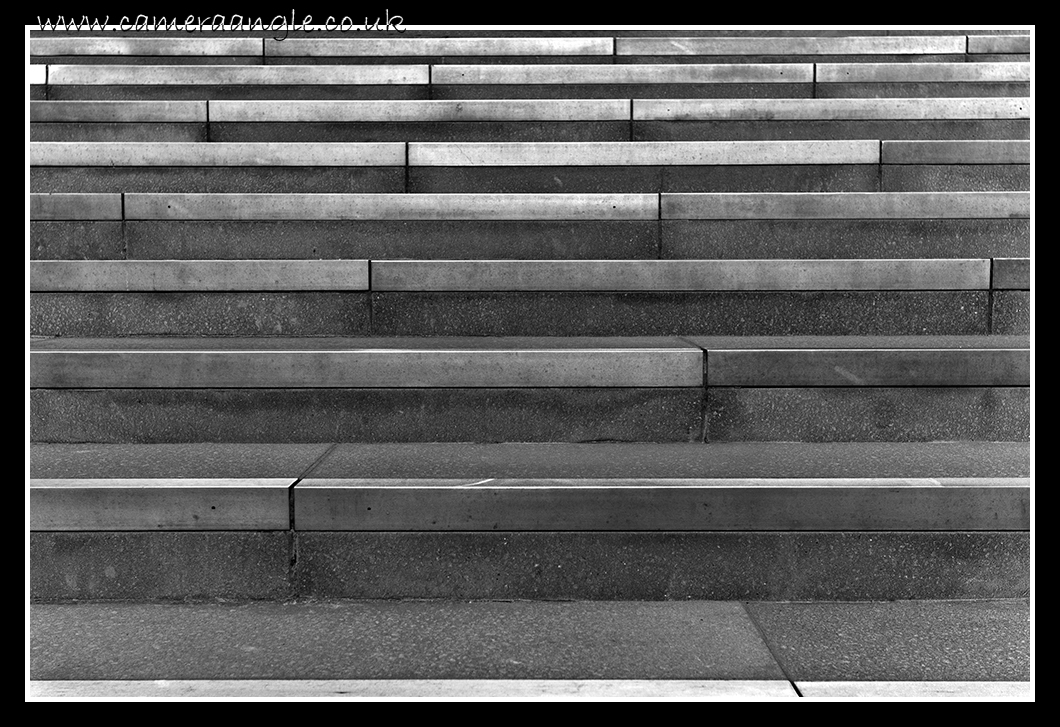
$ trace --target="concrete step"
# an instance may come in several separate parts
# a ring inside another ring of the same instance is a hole
[[[817,98],[865,97],[869,98],[922,97],[973,97],[977,96],[1026,97],[1030,95],[1031,68],[1029,63],[992,62],[988,63],[851,63],[843,64],[819,63],[815,70],[815,89]]]
[[[358,38],[291,37],[283,40],[267,38],[264,43],[264,59],[266,64],[373,64],[402,63],[461,64],[610,63],[614,54],[614,39],[609,37],[576,38],[534,37],[469,37],[453,38],[423,37],[419,38],[385,37],[368,39]]]
[[[35,101],[30,103],[30,137],[32,142],[117,142],[203,142],[208,140],[207,121],[207,101]]]
[[[30,63],[63,65],[68,64],[113,64],[168,65],[196,64],[209,65],[262,65],[263,43],[261,38],[241,37],[212,38],[192,37],[148,38],[142,37],[49,37],[33,37],[30,41]]]
[[[633,98],[633,138],[637,141],[811,139],[847,138],[958,140],[965,139],[1029,139],[1030,100],[1026,98],[906,98],[892,99],[854,98],[730,99],[657,99]]]
[[[989,333],[994,297],[1028,296],[1029,282],[1017,267],[1026,261],[999,264],[1001,291],[992,290],[990,259],[945,259],[937,260],[742,260],[534,261],[198,260],[32,261],[30,334],[39,336],[248,335],[337,335],[430,336],[731,334],[735,335]]]
[[[43,442],[348,441],[795,441],[1026,441],[1029,433],[1029,351],[1026,337],[981,337],[698,338],[604,339],[559,338],[213,339],[45,339],[33,341],[31,353],[31,438]]]
[[[882,60],[915,61],[931,60],[963,62],[966,51],[965,39],[959,36],[864,37],[748,37],[738,38],[668,37],[617,38],[615,42],[616,62],[639,63],[661,62],[666,63],[684,62],[695,63],[724,62],[824,62],[838,60],[877,62]]]
[[[427,99],[429,92],[429,65],[346,66],[310,67],[301,66],[126,65],[47,65],[47,96],[49,100],[188,100],[222,98],[281,99]]]
[[[1026,587],[1028,445],[1015,443],[833,444],[752,443],[708,445],[316,445],[32,445],[32,561],[34,599],[269,598],[287,597],[730,598],[738,594],[767,598],[1008,597]],[[273,486],[220,486],[215,478],[279,477]],[[451,570],[458,561],[486,573],[487,579]],[[254,512],[272,512],[266,524],[247,525]],[[846,575],[821,579],[830,567]],[[291,515],[284,532],[271,529]]]

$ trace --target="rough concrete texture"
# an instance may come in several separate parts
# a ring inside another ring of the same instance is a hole
[[[645,64],[650,63],[673,64],[725,64],[750,63],[894,63],[959,62],[963,60],[963,56],[952,54],[926,54],[861,54],[857,55],[841,54],[758,55],[648,55],[640,54],[632,55],[620,54],[615,57],[615,63],[626,64]],[[670,31],[678,36],[686,36],[686,30]]]
[[[1023,219],[894,219],[888,220],[664,220],[661,224],[661,257],[688,259],[790,259],[816,258],[857,259],[971,258],[1018,257],[1029,255],[1030,231],[1029,220]]]
[[[812,83],[720,83],[592,84],[547,84],[435,84],[431,86],[432,98],[438,100],[536,98],[812,98]]]
[[[818,165],[618,166],[474,167],[409,167],[409,191],[415,193],[542,193],[565,192],[603,193],[666,192],[864,192],[879,191],[879,169],[877,165],[822,164]]]
[[[762,140],[813,139],[929,139],[949,140],[972,139],[1030,139],[1029,119],[887,120],[730,120],[708,121],[633,121],[633,141]]]
[[[723,291],[695,293],[577,293],[528,292],[506,293],[372,293],[372,331],[374,335],[444,336],[463,335],[526,336],[751,335],[814,335],[986,334],[988,330],[988,291],[756,292]]]
[[[39,84],[29,85],[29,100],[34,101],[47,99],[46,86]]]
[[[290,534],[283,532],[113,532],[82,533],[64,532],[30,533],[30,599],[40,601],[89,600],[177,600],[203,598],[282,599],[288,595],[287,575],[290,555]]]
[[[278,56],[266,55],[264,65],[414,65],[418,64],[447,65],[511,65],[552,64],[560,63],[573,65],[610,63],[612,57],[608,55],[591,55],[587,56],[567,55],[540,55],[526,56],[490,55],[423,55],[405,56],[401,55],[349,56],[334,55],[324,56]]]
[[[130,259],[253,259],[257,258],[308,259],[640,259],[657,257],[660,227],[657,221],[379,221],[232,221],[128,222],[124,228]]]
[[[207,126],[203,123],[176,123],[154,122],[119,123],[67,123],[33,122],[30,125],[30,140],[34,142],[39,141],[63,142],[207,142]]]
[[[1030,95],[1029,83],[1025,82],[884,82],[880,83],[818,83],[816,88],[817,98],[892,98],[915,97],[933,98],[952,97],[964,98],[981,97],[1026,97]]]
[[[783,675],[742,606],[737,603],[587,603],[336,602],[291,604],[125,604],[35,605],[30,613],[32,679],[502,679],[784,679]]]
[[[971,191],[976,192],[999,191],[1030,191],[1030,166],[1026,164],[968,165],[883,165],[882,170],[882,191],[893,192]]]
[[[1027,334],[1031,333],[1030,318],[1030,292],[1024,291],[1005,290],[991,292],[992,307],[991,332],[995,334]]]
[[[124,258],[123,223],[119,221],[32,221],[30,225],[30,259],[100,260]]]
[[[738,388],[712,387],[707,390],[706,437],[707,442],[762,441],[836,442],[841,441],[1026,441],[1029,437],[1030,413],[1030,390],[1026,387],[796,388]]]
[[[294,573],[295,590],[300,596],[332,598],[561,599],[620,600],[860,600],[1002,598],[1025,597],[1029,590],[1029,539],[1026,533],[785,533],[298,533],[298,559]]]
[[[546,389],[235,389],[190,389],[31,390],[31,442],[183,443],[188,442],[409,442],[435,441],[492,442],[517,441],[633,441],[690,442],[700,437],[702,392],[700,388]]]
[[[427,85],[322,85],[308,86],[252,85],[200,85],[190,86],[168,85],[51,85],[49,98],[55,100],[203,100],[220,99],[273,100],[383,99],[428,100],[430,91]]]
[[[193,293],[162,293],[35,293],[31,295],[30,316],[31,335],[56,336],[130,336],[153,335],[202,336],[274,335],[297,336],[330,335],[367,335],[370,317],[367,293],[351,292],[213,292]]]
[[[145,445],[123,444],[80,445],[58,444],[34,444],[30,449],[30,477],[37,479],[99,479],[122,478],[146,479],[187,478],[299,478],[330,449],[328,444],[208,444],[167,444]]]
[[[100,192],[201,193],[402,193],[405,185],[405,169],[401,167],[125,167],[31,167],[30,186],[32,192],[55,192],[78,193]]]
[[[553,121],[393,122],[312,123],[226,122],[213,122],[210,126],[211,140],[223,142],[337,142],[414,141],[463,142],[482,141],[541,142],[618,141],[629,140],[630,121]]]
[[[586,444],[509,444],[341,444],[334,448],[313,471],[312,478],[538,478],[626,478],[833,477],[1024,477],[1029,475],[1029,445],[1025,443],[985,442],[905,443],[719,443],[704,447],[695,443],[598,443]],[[47,445],[51,447],[70,447],[74,445]]]
[[[263,65],[261,54],[255,56],[189,55],[66,55],[32,55],[33,62],[54,65],[145,65],[149,66],[166,65],[236,65],[240,66]]]
[[[788,677],[794,680],[904,681],[925,680],[1025,681],[1030,679],[1030,618],[1028,601],[1021,599],[985,601],[913,601],[885,603],[753,603],[746,605]]]

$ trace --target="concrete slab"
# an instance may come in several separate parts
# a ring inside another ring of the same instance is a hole
[[[181,66],[70,65],[51,65],[49,69],[49,84],[75,86],[193,86],[197,85],[218,86],[239,85],[246,86],[269,85],[390,85],[427,84],[429,75],[427,65],[402,66],[392,65],[364,66]]]
[[[30,166],[82,167],[153,167],[158,166],[179,167],[252,166],[277,167],[335,167],[356,166],[381,167],[406,165],[404,144],[392,143],[335,144],[289,143],[140,143],[133,142],[101,143],[88,146],[77,143],[49,142],[30,142]]]
[[[42,479],[179,478],[300,478],[329,448],[324,444],[168,444],[146,445],[121,444],[105,445],[74,444],[70,445],[34,443],[30,448],[30,477]]]
[[[31,64],[27,70],[27,79],[30,86],[41,86],[46,83],[47,75],[47,66],[43,64]]]
[[[999,334],[1031,334],[1031,304],[1029,291],[1003,290],[992,292],[991,297],[991,332]]]
[[[813,64],[763,64],[703,65],[681,64],[674,65],[646,64],[642,65],[493,65],[472,66],[444,65],[433,69],[431,83],[441,85],[505,85],[527,84],[532,85],[631,84],[782,83],[807,83],[813,80]]]
[[[532,336],[759,335],[980,335],[989,333],[989,291],[715,291],[693,292],[372,292],[372,332],[376,335],[414,336]]]
[[[406,698],[537,699],[541,698],[604,699],[779,699],[798,697],[788,681],[780,680],[575,680],[493,679],[471,680],[454,679],[340,680],[165,680],[143,681],[84,680],[30,681],[29,696],[42,699],[85,698],[257,698]]]
[[[633,121],[665,120],[670,121],[738,120],[832,120],[897,119],[932,120],[949,119],[1009,119],[1030,118],[1031,100],[1024,98],[922,99],[814,99],[661,100],[633,99]],[[859,138],[872,138],[871,134]]]
[[[368,290],[369,265],[367,260],[297,261],[230,261],[222,260],[200,261],[35,261],[30,263],[30,292],[47,291],[278,291],[311,291]]]
[[[630,101],[626,99],[564,99],[527,101],[519,100],[451,101],[318,101],[296,102],[217,101],[210,104],[211,122],[224,123],[282,122],[287,123],[417,122],[500,121],[628,121],[630,117]]]
[[[816,82],[821,84],[834,83],[939,82],[1030,82],[1030,63],[868,63],[834,64],[823,63],[816,66]]]
[[[1029,444],[1016,442],[854,443],[809,443],[777,442],[684,444],[599,442],[588,444],[440,444],[436,443],[396,444],[338,444],[312,473],[315,478],[433,479],[458,477],[472,482],[493,478],[737,478],[742,477],[765,478],[881,478],[1024,477],[1030,475]],[[36,445],[31,449],[33,473],[42,472],[44,477],[55,471],[52,465],[38,465],[38,450],[46,445]],[[47,445],[51,448],[78,445]]]
[[[177,56],[186,55],[209,56],[260,56],[262,52],[262,38],[149,38],[125,37],[117,38],[95,37],[36,37],[30,40],[30,56],[78,55],[105,56]]]
[[[1030,258],[995,258],[992,262],[992,289],[1030,290]]]
[[[1030,191],[1030,164],[1000,164],[980,165],[964,164],[960,165],[884,165],[881,169],[880,188],[886,192],[921,192],[942,191],[965,192]]]
[[[877,98],[881,99],[904,98],[945,98],[962,99],[979,97],[1024,98],[1031,96],[1029,81],[955,81],[882,81],[884,82],[824,83],[815,85],[818,98]]]
[[[920,36],[908,37],[894,36],[889,37],[713,38],[617,38],[615,51],[616,55],[785,55],[862,54],[961,54],[965,52],[964,39],[959,36]]]
[[[1003,35],[999,36],[969,35],[967,53],[972,54],[995,54],[1018,53],[1030,53],[1030,35]]]
[[[575,56],[579,55],[610,56],[614,53],[614,40],[610,38],[529,38],[389,38],[367,39],[332,38],[290,38],[283,41],[265,39],[265,55],[283,57],[314,56],[460,56],[520,55]]]
[[[1031,681],[799,681],[797,685],[802,696],[808,698],[849,699],[935,699],[939,698],[1024,700],[1033,699],[1034,691]]]
[[[862,258],[869,259],[912,258],[988,258],[1000,256],[1025,256],[1030,254],[1029,219],[989,219],[783,220],[700,220],[662,221],[661,257],[684,259]]]
[[[30,194],[30,220],[36,221],[65,220],[121,220],[123,216],[123,203],[121,194]]]
[[[61,192],[70,193],[95,192],[195,194],[335,194],[364,193],[392,194],[404,191],[406,173],[403,166],[359,166],[204,166],[200,167],[140,166],[37,167],[30,168],[30,188],[32,192]]]
[[[1013,140],[915,141],[897,141],[883,140],[881,148],[882,164],[947,164],[954,165],[977,164],[1030,164],[1030,142]]]
[[[831,119],[783,120],[755,119],[668,121],[633,121],[633,140],[651,141],[805,139],[930,139],[953,140],[978,139],[1030,139],[1029,118],[1013,119],[904,119],[890,120],[860,119]],[[893,99],[893,103],[904,99]]]
[[[657,388],[305,389],[187,389],[31,390],[30,440],[36,442],[85,443],[320,442],[589,442],[597,441],[692,442],[701,439],[703,390],[695,387]]]
[[[30,315],[31,335],[52,336],[356,336],[369,334],[370,304],[367,291],[275,291],[255,292],[206,291],[202,292],[42,292],[31,294]]]
[[[232,532],[38,532],[29,534],[30,599],[36,601],[103,600],[139,600],[143,601],[215,598],[246,599],[283,599],[289,596],[288,575],[291,555],[290,536],[287,532]],[[147,645],[142,633],[137,633],[136,640]]]
[[[380,142],[395,141],[438,142],[442,141],[461,142],[517,141],[528,142],[576,142],[629,140],[630,126],[627,108],[624,121],[453,121],[366,122],[213,122],[210,127],[211,139],[223,142]]]
[[[1030,638],[1028,601],[1022,599],[993,601],[861,603],[751,603],[747,607],[788,675],[794,681],[870,680],[899,681],[939,680],[944,681],[1022,681],[1030,678]]]
[[[1027,441],[1030,433],[1030,397],[1028,387],[1006,387],[824,388],[744,388],[712,387],[707,390],[705,439],[709,442],[748,441],[850,442],[855,441]]]
[[[299,533],[294,582],[299,595],[322,598],[371,598],[665,600],[706,599],[729,600],[861,600],[1001,598],[1026,597],[1029,590],[1029,539],[1027,533],[945,532],[838,533],[816,532],[615,533],[533,533],[529,532],[427,533]]]
[[[37,124],[46,122],[61,123],[95,123],[198,122],[205,123],[207,119],[206,102],[188,101],[156,101],[142,102],[120,101],[46,101],[30,103],[30,123]]]
[[[34,260],[41,259],[75,260],[80,259],[120,259],[127,255],[123,239],[123,221],[90,221],[82,222],[71,220],[69,221],[34,221],[30,223],[30,258]]]
[[[834,193],[776,194],[772,193],[719,195],[715,194],[663,194],[661,198],[661,216],[665,219],[838,219],[1024,218],[1029,217],[1030,194],[1019,192],[963,192],[947,193]]]
[[[426,82],[402,83],[389,83],[384,80],[365,84],[324,83],[306,84],[287,80],[286,76],[276,77],[274,83],[243,83],[238,80],[231,80],[221,85],[212,84],[209,76],[196,80],[192,79],[180,85],[168,83],[165,78],[153,77],[154,83],[139,86],[133,77],[124,82],[104,85],[76,84],[49,86],[48,98],[55,100],[121,100],[140,101],[163,100],[370,100],[427,100],[431,94],[431,89]],[[126,66],[132,71],[152,66]],[[276,71],[279,67],[271,66],[263,69]],[[409,80],[419,81],[418,74]],[[172,66],[172,68],[183,68],[195,66]],[[261,78],[267,82],[270,78],[266,75]],[[71,69],[79,66],[64,66]]]
[[[622,81],[623,75],[618,73],[618,81],[610,83],[594,82],[590,77],[583,83],[563,83],[548,81],[530,84],[517,79],[510,83],[468,82],[441,84],[436,79],[430,88],[432,97],[436,99],[547,99],[588,98],[611,99],[615,98],[650,99],[670,98],[675,99],[702,98],[742,99],[749,98],[812,98],[814,85],[808,78],[803,82],[770,81],[764,82],[731,82],[686,73],[677,75],[678,80],[671,82],[645,80],[639,83]],[[737,64],[727,68],[749,67],[760,68],[759,64]],[[650,69],[652,64],[625,67]],[[435,66],[439,70],[459,66]],[[614,65],[603,68],[620,68],[624,66]],[[808,65],[787,63],[782,66]],[[479,66],[475,68],[491,68],[491,66]],[[704,66],[689,66],[697,69]]]
[[[292,478],[256,479],[158,479],[30,479],[30,531],[182,531],[186,530],[231,531],[247,530],[254,531],[287,530],[290,526],[290,488],[296,480]]]
[[[207,142],[207,123],[131,122],[99,123],[33,122],[30,127],[30,140],[44,142],[145,142],[149,141],[166,142]]]
[[[349,220],[381,219],[390,220],[633,220],[658,219],[658,198],[653,195],[570,195],[556,194],[534,195],[447,195],[377,194],[373,195],[303,194],[263,195],[258,194],[222,195],[128,194],[125,199],[126,218],[130,220],[167,219],[214,220],[229,219],[233,220],[322,219]]]
[[[31,610],[31,677],[37,679],[486,679],[697,679],[784,680],[781,673],[740,603],[502,603],[335,602],[314,604],[36,605]]]

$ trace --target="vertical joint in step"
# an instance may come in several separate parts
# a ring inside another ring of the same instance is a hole
[[[297,564],[298,556],[298,543],[295,516],[295,489],[298,484],[309,476],[331,453],[339,444],[332,442],[320,456],[313,461],[310,465],[291,485],[288,489],[289,525],[287,532],[288,540],[288,567],[287,578],[288,596],[297,597],[294,586],[295,580],[294,570]]]
[[[407,140],[405,143],[404,172],[404,192],[409,193],[409,179],[410,175],[409,160],[409,143]]]
[[[700,443],[708,443],[708,435],[707,418],[708,414],[707,397],[708,389],[707,385],[708,359],[709,353],[707,349],[684,336],[677,336],[678,339],[685,343],[700,349],[703,355],[701,396],[700,401],[700,428],[697,439],[690,439],[691,442]]]
[[[433,64],[427,64],[428,72],[428,100],[434,100],[433,75]]]
[[[753,612],[748,606],[746,602],[742,601],[739,603],[758,634],[763,644],[780,671],[796,693],[800,698],[804,697],[796,682],[788,672],[781,659],[778,658],[764,630],[754,616]]]
[[[205,116],[206,114],[206,141],[208,142],[212,141],[211,129],[210,122],[210,101],[208,98],[205,103],[206,103]]]
[[[634,142],[634,132],[633,109],[633,100],[632,97],[629,101],[629,140]]]
[[[882,139],[878,141],[878,166],[877,189],[878,193],[884,191],[883,180],[883,160],[882,147],[883,141]]]
[[[265,40],[264,34],[261,40],[261,45],[262,43],[261,52],[262,66],[267,65],[266,55]]]
[[[812,91],[812,98],[817,99],[817,81],[816,77],[817,67],[817,63],[812,63],[813,70],[812,83],[811,87]]]
[[[45,100],[49,100],[50,96],[49,79],[50,65],[45,64],[44,95]]]

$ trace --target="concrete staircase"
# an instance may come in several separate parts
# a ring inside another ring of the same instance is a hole
[[[42,33],[32,39],[30,69],[31,597],[34,601],[353,598],[832,601],[1027,597],[1030,585],[1031,181],[1030,36],[979,31],[923,33],[529,33],[467,32],[374,37],[76,37]]]

